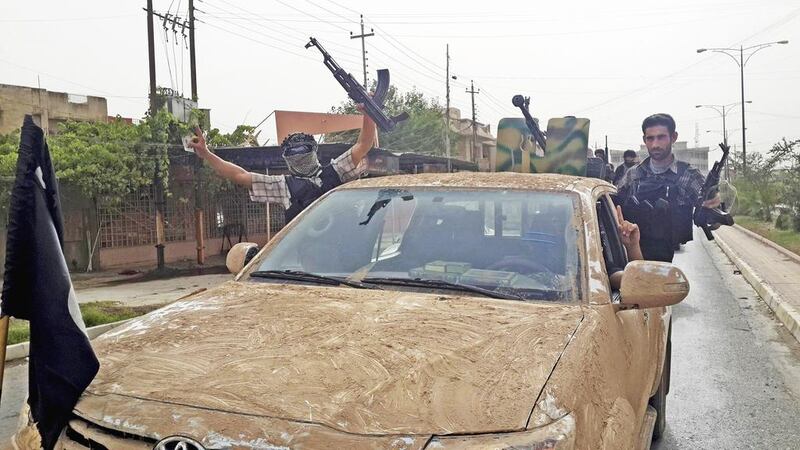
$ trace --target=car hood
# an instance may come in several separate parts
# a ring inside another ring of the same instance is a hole
[[[229,282],[189,300],[180,301],[132,321],[92,342],[102,367],[87,391],[95,396],[126,397],[228,413],[317,424],[343,432],[370,435],[475,433],[524,429],[538,395],[583,316],[580,305],[551,304],[403,292],[249,282]],[[87,409],[79,403],[77,409],[87,416],[103,415]],[[136,417],[125,417],[126,422],[136,424]]]

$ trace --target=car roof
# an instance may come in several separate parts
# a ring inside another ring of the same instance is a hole
[[[575,192],[581,194],[590,195],[597,186],[604,186],[611,187],[607,182],[594,178],[555,174],[539,174],[504,172],[459,172],[455,173],[430,173],[379,177],[362,179],[347,183],[338,189],[378,188],[389,187],[475,188],[516,189],[561,192]]]

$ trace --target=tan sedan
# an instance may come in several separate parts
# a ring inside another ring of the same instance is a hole
[[[162,449],[307,449],[311,448],[448,449],[645,449],[663,431],[665,398],[669,385],[669,306],[682,300],[690,289],[683,272],[669,264],[641,261],[627,263],[609,196],[615,188],[600,180],[567,176],[500,173],[459,173],[389,177],[356,181],[328,193],[287,226],[230,282],[137,319],[93,342],[101,362],[100,372],[80,400],[57,448]],[[624,267],[621,290],[613,292],[607,276],[609,267]],[[240,245],[228,257],[233,270],[241,269],[246,248]]]

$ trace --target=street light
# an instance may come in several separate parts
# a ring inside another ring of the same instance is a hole
[[[731,48],[703,48],[697,49],[697,53],[701,53],[708,51],[723,53],[730,57],[740,66],[741,103],[745,102],[744,85],[744,67],[751,57],[758,51],[776,44],[788,44],[788,39],[774,42],[764,43],[745,48],[741,46],[739,49]],[[746,173],[746,143],[745,108],[742,103],[742,143],[743,171]],[[751,51],[746,59],[744,56],[744,51]],[[738,58],[734,55],[738,51]]]
[[[722,119],[723,142],[726,147],[728,144],[727,137],[726,118],[726,114],[730,111],[730,107],[735,106],[741,104],[741,102],[736,102],[724,105],[710,104],[696,105],[696,108],[707,107],[715,110],[721,115]],[[749,105],[753,101],[746,101]]]

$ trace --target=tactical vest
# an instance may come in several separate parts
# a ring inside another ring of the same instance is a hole
[[[623,205],[623,213],[626,219],[638,225],[640,230],[642,240],[650,240],[667,241],[673,244],[689,242],[692,238],[692,214],[694,206],[692,203],[682,204],[680,200],[684,192],[682,187],[678,186],[677,182],[690,166],[686,162],[677,161],[677,174],[671,171],[660,174],[651,174],[646,177],[639,179],[634,191]]]
[[[319,176],[321,180],[321,185],[318,185],[309,178],[293,176],[287,176],[285,178],[290,198],[290,205],[285,214],[286,224],[292,220],[307,207],[325,193],[342,184],[342,182],[338,174],[331,165],[327,165],[322,168]]]

